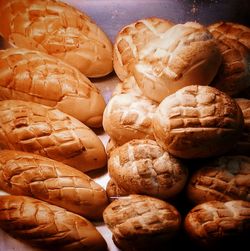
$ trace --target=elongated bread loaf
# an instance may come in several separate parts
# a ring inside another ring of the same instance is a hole
[[[177,195],[183,188],[186,182],[188,173],[186,167],[177,159],[173,157],[167,152],[162,149],[155,141],[151,140],[135,139],[117,148],[111,152],[108,162],[108,168],[110,177],[114,180],[118,187],[122,189],[129,194],[143,194],[165,199]]]
[[[161,36],[165,32],[174,24],[168,20],[158,18],[154,17],[142,19],[131,24],[127,25],[120,30],[116,38],[114,45],[114,50],[113,55],[114,63],[113,61],[115,71],[120,80],[124,80],[133,73],[133,67],[136,60],[138,56],[138,52],[149,42],[154,39]]]
[[[216,41],[208,30],[200,24],[192,22],[187,22],[189,23],[175,25],[169,29],[160,37],[147,44],[139,51],[138,58],[138,62],[135,64],[134,73],[136,80],[144,95],[158,102],[160,102],[167,96],[173,93],[179,89],[188,85],[206,85],[210,84],[216,74],[221,62],[221,56]]]
[[[31,102],[16,100],[5,100],[0,102],[0,149],[7,149],[18,150],[35,153],[61,162],[74,167],[84,172],[94,169],[100,168],[106,166],[106,155],[104,147],[101,141],[93,131],[76,119],[54,108]]]
[[[223,156],[201,166],[199,168],[192,176],[187,187],[187,191],[189,199],[195,204],[199,204],[205,202],[215,200],[222,201],[239,200],[243,200],[250,201],[250,158],[245,156]]]
[[[79,215],[69,212],[64,209],[39,200],[24,196],[15,196],[0,196],[0,228],[1,228],[15,238],[20,239],[34,246],[47,250],[76,251],[84,250],[89,251],[96,251],[107,250],[106,242],[101,235],[89,221]]]
[[[100,92],[86,77],[73,67],[56,58],[43,53],[24,49],[12,48],[10,49],[0,51],[0,99],[17,99],[35,102],[54,107],[76,118],[90,127],[100,127],[102,124],[102,116],[105,106],[105,102]]]
[[[87,175],[69,166],[51,159],[30,153],[10,150],[0,150],[0,188],[9,193],[15,195],[21,195],[30,196],[47,202],[64,208],[70,211],[91,219],[101,219],[103,210],[107,206],[108,202],[105,190]]]
[[[127,251],[146,250],[159,250],[158,248],[166,245],[166,241],[170,239],[176,234],[180,227],[181,219],[180,215],[176,208],[164,201],[152,197],[140,195],[130,195],[118,199],[114,201],[104,210],[103,217],[105,222],[112,232],[113,234],[113,239],[116,245],[123,250]]]
[[[0,0],[0,34],[12,45],[16,47],[38,50],[47,53],[63,60],[77,68],[88,77],[97,77],[106,75],[112,71],[112,45],[110,41],[103,31],[85,14],[63,2],[51,0]]]
[[[229,202],[212,201],[197,205],[186,216],[184,224],[186,231],[190,236],[193,239],[198,243],[202,245],[210,250],[214,250],[211,246],[218,246],[218,244],[224,244],[222,247],[228,242],[234,243],[234,241],[241,240],[249,241],[250,223],[250,202],[237,200],[227,201]],[[220,248],[215,250],[221,250]]]

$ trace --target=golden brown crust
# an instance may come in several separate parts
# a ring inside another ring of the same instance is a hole
[[[179,229],[181,220],[178,211],[170,204],[158,199],[152,197],[139,195],[131,195],[129,196],[120,198],[112,202],[105,210],[103,216],[105,222],[112,232],[113,234],[113,238],[118,246],[124,250],[129,250],[129,247],[135,250],[152,250],[148,248],[155,248],[173,237]]]
[[[10,150],[0,150],[0,188],[5,191],[14,195],[21,195],[30,196],[67,209],[67,210],[91,219],[98,220],[102,218],[102,213],[108,202],[107,196],[105,190],[87,175],[71,167],[50,159],[30,153]]]
[[[167,96],[181,88],[188,85],[209,85],[216,74],[221,62],[221,56],[215,40],[210,32],[204,27],[197,23],[189,22],[184,24],[177,24],[164,33],[160,38],[154,40],[149,43],[139,52],[138,63],[135,64],[134,73],[136,80],[144,95],[158,102],[160,102]]]
[[[168,20],[158,18],[154,17],[149,18],[141,19],[131,24],[127,25],[120,30],[117,36],[114,44],[114,48],[113,55],[114,60],[113,62],[115,71],[120,80],[124,80],[133,73],[133,67],[136,60],[138,56],[138,53],[142,48],[146,44],[150,41],[160,36],[170,28],[174,24]]]
[[[243,156],[225,156],[216,159],[205,165],[200,167],[198,171],[195,172],[191,178],[187,187],[187,193],[189,198],[194,204],[198,204],[209,201],[215,200],[222,201],[226,202],[232,200],[243,200],[250,201],[250,158]]]
[[[115,149],[121,145],[118,145],[116,141],[114,139],[110,138],[109,139],[107,143],[106,148],[107,158],[110,158],[111,152]]]
[[[85,14],[63,2],[51,0],[41,1],[43,0],[1,0],[0,7],[0,32],[5,39],[11,44],[16,47],[38,50],[47,53],[63,60],[77,68],[88,77],[97,77],[106,75],[112,71],[112,44],[104,32]]]
[[[110,179],[107,184],[106,189],[107,195],[110,201],[112,202],[114,200],[120,198],[118,197],[127,196],[128,194],[128,192],[127,192],[123,189],[119,187],[113,179]]]
[[[250,29],[246,27],[237,25],[232,23],[225,23],[223,22],[214,24],[208,27],[209,30],[218,41],[218,47],[222,56],[222,63],[218,72],[215,78],[212,83],[213,86],[224,92],[225,92],[231,96],[236,96],[246,89],[250,87],[250,71],[249,67],[250,59]]]
[[[231,201],[227,202],[211,201],[199,205],[192,209],[188,214],[185,219],[184,225],[187,233],[189,234],[191,238],[207,247],[223,240],[231,241],[237,239],[249,236],[250,226],[249,222],[250,218],[250,202],[242,201]]]
[[[7,100],[3,101],[0,101],[0,149],[6,149],[17,150],[35,153],[61,162],[74,167],[84,172],[94,169],[100,168],[106,166],[106,155],[104,147],[101,141],[95,133],[81,122],[70,116],[56,109],[50,107],[35,103],[17,100]]]
[[[23,196],[0,196],[0,227],[15,238],[20,239],[34,246],[48,250],[60,250],[64,251],[83,250],[95,251],[106,250],[107,248],[106,242],[100,234],[91,223],[82,217],[67,211],[59,207],[51,205],[45,202],[35,199]]]
[[[176,157],[185,158],[199,158],[217,155],[227,152],[237,141],[241,134],[243,127],[243,118],[241,110],[235,101],[227,95],[212,87],[206,86],[187,86],[178,91],[174,94],[165,98],[161,103],[157,109],[153,120],[154,134],[157,141],[163,148]]]
[[[106,104],[100,92],[86,77],[73,67],[56,58],[40,52],[17,48],[13,48],[0,51],[0,75],[1,79],[0,88],[0,100],[11,99],[17,99],[34,102],[53,107],[58,109],[76,118],[90,127],[100,127],[102,124],[102,115]]]
[[[170,155],[166,152],[153,140],[140,140],[133,140],[117,148],[111,152],[111,155],[108,161],[108,168],[110,176],[120,188],[124,190],[129,194],[144,194],[164,199],[175,196],[177,194],[182,190],[186,182],[188,173],[186,168],[181,162]]]

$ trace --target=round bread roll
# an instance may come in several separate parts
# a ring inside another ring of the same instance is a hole
[[[186,231],[193,240],[205,247],[208,248],[211,246],[224,242],[223,248],[225,243],[232,242],[239,240],[248,240],[249,236],[250,228],[249,220],[250,222],[250,202],[243,201],[237,200],[226,202],[213,201],[204,203],[197,206],[192,209],[188,214],[185,219],[184,226]],[[214,250],[213,248],[208,250]]]
[[[106,166],[106,156],[105,149],[100,139],[92,130],[76,119],[54,108],[31,102],[16,100],[5,100],[0,102],[0,149],[21,150],[19,151],[30,152],[56,160],[84,172],[100,168]]]
[[[170,155],[165,151],[153,140],[138,140],[133,140],[117,148],[111,152],[111,155],[108,161],[108,170],[110,176],[120,188],[124,190],[129,194],[143,194],[165,199],[175,196],[182,190],[186,182],[188,174],[186,167],[181,162]]]
[[[121,145],[133,139],[141,139],[147,138],[154,139],[153,132],[152,122],[152,118],[157,106],[157,104],[145,97],[136,95],[129,93],[125,93],[127,94],[122,94],[113,96],[109,101],[104,111],[103,118],[103,127],[106,133],[119,145]]]
[[[88,77],[98,77],[106,75],[111,72],[113,68],[112,63],[112,44],[106,35],[86,14],[79,11],[75,8],[63,2],[51,0],[0,0],[0,33],[12,46],[42,51],[65,61],[75,67]]]
[[[202,166],[199,170],[195,172],[191,178],[187,187],[187,193],[189,198],[194,204],[198,204],[209,201],[215,200],[222,201],[239,200],[243,200],[250,201],[250,158],[243,156],[225,156],[216,159],[209,163]]]
[[[183,87],[189,85],[206,85],[210,84],[216,74],[221,62],[221,56],[215,40],[212,35],[206,28],[197,23],[189,22],[188,23],[175,25],[166,32],[159,38],[152,41],[139,51],[138,62],[135,64],[134,73],[136,80],[144,95],[158,102],[160,102],[167,96],[173,93]]]
[[[138,56],[138,51],[140,51],[143,46],[155,38],[159,37],[171,27],[173,23],[167,20],[162,19],[154,17],[150,17],[152,18],[147,18],[139,20],[133,23],[128,25],[121,29],[117,36],[114,44],[113,59],[114,69],[116,73],[120,80],[125,80],[128,76],[132,74],[133,67],[136,60]]]
[[[174,156],[187,159],[208,157],[222,154],[228,151],[237,141],[243,129],[243,116],[241,110],[235,101],[227,95],[212,87],[206,86],[200,86],[194,85],[185,87],[170,96],[166,97],[161,103],[157,109],[153,121],[154,135],[157,141],[163,148]]]
[[[120,197],[129,195],[125,190],[119,187],[113,179],[110,179],[107,184],[106,188],[106,192],[108,197],[111,202],[114,200],[119,198]]]
[[[16,99],[35,102],[56,108],[76,118],[88,126],[93,127],[102,127],[102,117],[104,109],[106,105],[103,97],[98,89],[86,77],[73,67],[56,58],[40,52],[17,48],[13,48],[0,51],[0,100],[11,99]]]
[[[243,91],[250,87],[250,72],[249,68],[250,60],[250,29],[241,25],[235,25],[232,23],[225,23],[223,22],[214,24],[208,27],[209,30],[218,41],[218,47],[220,50],[222,57],[222,63],[216,76],[211,85],[222,91],[232,96],[236,96]]]
[[[235,99],[237,103],[240,107],[243,113],[244,121],[244,127],[243,132],[237,142],[229,153],[229,154],[234,155],[243,155],[250,156],[250,100],[241,98],[237,98],[239,99]]]
[[[156,250],[166,244],[166,242],[174,236],[180,227],[181,220],[180,215],[174,207],[168,203],[158,199],[146,196],[138,195],[132,195],[120,198],[112,202],[104,211],[103,216],[105,222],[113,234],[113,239],[116,245],[123,250],[133,251],[138,250]]]

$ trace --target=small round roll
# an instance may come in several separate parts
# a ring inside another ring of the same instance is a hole
[[[154,135],[157,141],[163,148],[174,156],[187,159],[208,157],[223,154],[232,148],[239,138],[242,132],[244,122],[242,112],[236,102],[226,94],[212,87],[206,86],[200,86],[194,85],[185,87],[173,94],[165,98],[158,107],[154,116],[153,121]]]

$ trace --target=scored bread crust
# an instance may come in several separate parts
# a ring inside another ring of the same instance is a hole
[[[225,156],[212,160],[211,162],[201,166],[193,175],[190,179],[187,188],[187,193],[188,197],[194,204],[198,204],[209,201],[215,200],[222,201],[239,200],[243,200],[250,201],[250,158],[243,156]]]
[[[215,78],[211,85],[226,93],[232,96],[236,96],[242,92],[250,87],[250,70],[249,66],[250,62],[250,29],[242,25],[235,24],[231,23],[220,22],[210,25],[208,28],[209,30],[217,40],[219,50],[222,56],[222,63],[218,72]]]
[[[123,94],[113,96],[109,101],[104,111],[103,118],[103,127],[106,133],[119,145],[121,145],[133,139],[140,139],[145,138],[154,139],[153,133],[152,122],[152,118],[158,104],[147,98],[143,96],[136,95],[130,92],[128,93],[121,93]]]
[[[16,100],[5,100],[0,102],[0,148],[3,149],[17,150],[35,153],[61,162],[70,166],[72,166],[84,172],[106,166],[106,155],[104,147],[101,141],[98,137],[92,130],[76,119],[54,108],[31,102]]]
[[[86,77],[73,67],[56,58],[41,52],[18,48],[12,48],[10,49],[0,51],[0,75],[1,79],[0,88],[0,99],[17,99],[34,102],[54,107],[76,118],[90,127],[100,127],[102,124],[102,115],[106,104],[100,92]]]
[[[173,206],[166,202],[152,197],[140,195],[131,195],[124,197],[122,197],[114,201],[104,210],[103,217],[106,224],[112,232],[115,243],[123,250],[154,250],[148,248],[155,248],[173,237],[180,228],[181,219],[179,213]]]
[[[0,13],[1,17],[0,24],[0,33],[12,46],[42,51],[65,61],[78,69],[84,74],[89,77],[98,77],[106,75],[112,71],[112,44],[107,36],[86,14],[79,11],[74,7],[60,1],[48,0],[44,1],[40,0],[1,0],[0,5]]]
[[[96,251],[107,250],[107,244],[101,235],[89,221],[79,215],[69,212],[64,209],[39,200],[24,196],[15,196],[0,196],[0,227],[5,231],[15,238],[20,239],[34,246],[48,250],[73,251],[78,251],[83,250]]]
[[[0,150],[0,188],[9,193],[15,195],[21,195],[30,196],[47,202],[64,208],[70,211],[91,219],[98,220],[102,218],[102,213],[108,202],[107,196],[104,189],[87,175],[71,167],[59,162],[41,156],[26,152],[7,150]]]
[[[119,188],[130,194],[144,194],[164,199],[172,197],[178,194],[183,188],[187,180],[188,172],[185,166],[181,162],[170,155],[165,151],[153,140],[133,140],[113,150],[108,161],[108,169],[110,177],[117,184]]]
[[[204,27],[197,23],[191,22],[183,24],[178,24],[172,27],[163,34],[160,38],[153,40],[140,50],[138,57],[138,61],[135,65],[134,70],[134,75],[138,84],[145,96],[146,96],[158,102],[160,102],[167,96],[181,88],[188,85],[206,85],[210,84],[216,74],[221,62],[221,56],[216,41],[208,30]]]
[[[249,237],[250,226],[249,222],[250,218],[250,202],[237,200],[227,202],[213,201],[200,204],[193,208],[187,215],[184,222],[184,226],[186,231],[190,236],[193,239],[207,248],[211,245],[218,243],[224,239],[231,241],[237,239],[241,237]]]
[[[185,87],[170,96],[166,97],[157,108],[153,121],[154,135],[158,143],[167,151],[174,156],[182,158],[203,158],[222,154],[230,150],[237,141],[242,132],[244,122],[241,110],[235,101],[227,95],[213,87],[205,86],[196,86],[195,85]]]
[[[113,61],[114,69],[116,73],[120,80],[125,80],[129,75],[133,74],[133,67],[138,57],[138,53],[142,48],[146,44],[150,41],[160,36],[171,27],[174,25],[171,21],[155,17],[151,17],[149,18],[141,19],[131,24],[127,25],[120,30],[117,36],[114,44],[113,57]]]

